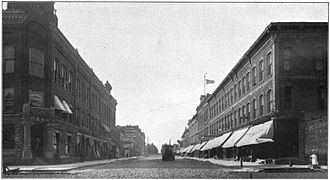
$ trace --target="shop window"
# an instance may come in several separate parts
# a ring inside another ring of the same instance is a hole
[[[289,48],[284,48],[284,59],[283,64],[284,62],[283,66],[284,70],[291,70],[291,62],[292,56],[291,58],[292,54],[292,48],[288,47]]]
[[[256,84],[256,80],[257,76],[256,67],[253,67],[252,72],[252,86],[255,86]]]
[[[66,146],[65,144],[66,150],[66,154],[70,154],[71,152],[71,142],[72,144],[71,140],[72,142],[72,137],[69,135],[67,135]]]
[[[267,109],[267,113],[270,113],[271,112],[273,107],[272,106],[272,92],[270,89],[267,93],[267,103],[268,101]]]
[[[257,107],[256,100],[255,98],[252,102],[252,119],[255,119],[256,117]]]
[[[43,53],[40,49],[34,48],[29,48],[29,73],[34,76],[40,77],[44,77],[44,51]]]
[[[53,146],[54,150],[58,155],[60,151],[60,133],[55,132],[54,134],[53,132]]]
[[[286,86],[284,89],[284,108],[292,108],[292,89],[294,89],[290,86]]]
[[[267,75],[273,74],[272,73],[272,54],[273,53],[269,52],[266,57],[267,65],[268,63],[267,71]]]
[[[13,124],[3,124],[2,131],[2,148],[5,149],[14,149],[15,147],[15,125]]]
[[[264,102],[264,98],[262,94],[259,98],[259,116],[262,116],[263,114]]]
[[[3,91],[3,112],[6,113],[13,113],[15,110],[15,99],[14,88],[5,88]]]
[[[29,100],[30,106],[35,107],[44,107],[44,93],[40,91],[29,90]]]
[[[3,72],[6,73],[12,73],[14,72],[15,60],[15,47],[13,46],[4,46],[3,51],[3,56],[4,60],[3,69],[4,67]]]
[[[317,106],[318,110],[326,110],[327,108],[327,92],[325,87],[323,86],[319,87],[317,89]]]
[[[264,66],[264,62],[262,59],[259,63],[259,81],[262,81],[263,80]]]

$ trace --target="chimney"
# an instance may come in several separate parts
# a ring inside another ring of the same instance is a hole
[[[112,87],[108,81],[106,81],[105,86],[104,84],[106,91],[110,94],[111,93]]]

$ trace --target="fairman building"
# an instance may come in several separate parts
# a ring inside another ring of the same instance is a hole
[[[226,159],[234,159],[244,156],[246,160],[267,159],[272,159],[276,161],[308,162],[310,153],[316,151],[322,164],[327,162],[328,138],[328,32],[328,22],[275,22],[269,24],[261,34],[217,87],[213,93],[201,97],[200,103],[196,109],[196,113],[188,123],[188,128],[182,136],[184,142],[189,142],[186,146],[181,148],[182,153],[203,157],[214,157]]]
[[[112,87],[108,81],[104,85],[62,33],[57,26],[58,21],[54,7],[54,2],[9,2],[6,10],[3,11],[3,45],[3,73],[2,146],[3,163],[45,163],[70,162],[97,159],[111,158],[116,151],[110,133],[116,123],[116,109],[117,101],[111,94]]]

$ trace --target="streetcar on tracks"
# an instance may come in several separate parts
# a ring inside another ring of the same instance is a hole
[[[175,156],[174,147],[173,145],[163,144],[162,147],[161,151],[162,155],[162,160],[165,161],[173,161],[175,160]]]

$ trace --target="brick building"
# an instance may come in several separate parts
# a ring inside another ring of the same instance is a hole
[[[8,2],[8,8],[3,13],[3,117],[2,131],[3,143],[3,161],[8,162],[33,163],[62,162],[68,162],[82,160],[101,159],[110,157],[115,148],[110,136],[110,131],[115,127],[116,121],[115,115],[117,102],[111,94],[111,85],[107,82],[103,84],[57,27],[57,19],[54,7],[54,2]]]
[[[314,149],[318,151],[320,160],[326,162],[327,158],[327,148],[328,136],[327,131],[328,75],[328,23],[310,22],[290,22],[284,23],[280,22],[270,24],[252,45],[210,96],[205,98],[198,107],[199,118],[204,118],[204,123],[200,125],[206,135],[227,138],[215,138],[207,144],[217,143],[212,149],[202,149],[208,151],[209,156],[215,155],[226,158],[235,158],[239,156],[252,156],[253,159],[258,158],[293,159],[304,161],[308,161],[310,151]],[[256,136],[259,132],[260,138]]]
[[[121,126],[121,127],[123,130],[125,135],[124,142],[124,148],[125,156],[141,156],[145,155],[146,149],[145,139],[145,135],[137,125],[135,126],[128,125],[126,126]]]

